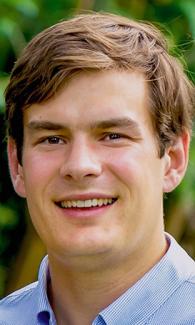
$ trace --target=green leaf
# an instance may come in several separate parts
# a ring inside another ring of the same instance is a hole
[[[187,17],[190,25],[191,27],[192,35],[195,39],[195,4],[194,0],[186,0],[184,1],[180,1],[179,4],[180,7]]]
[[[0,21],[0,33],[6,36],[9,40],[11,44],[16,55],[17,56],[18,56],[24,47],[26,42],[22,31],[19,25],[14,20],[7,18],[2,18]]]
[[[9,77],[7,76],[3,77],[0,77],[0,112],[3,112],[5,107],[4,94],[5,89],[8,83]]]
[[[17,216],[14,210],[9,207],[5,205],[0,204],[0,227],[2,228],[6,227],[7,228],[12,228],[17,222]]]
[[[6,17],[2,18],[1,17],[0,24],[0,33],[4,35],[9,38],[11,38],[13,34],[16,27],[16,23],[12,20]]]
[[[20,12],[26,16],[31,17],[36,17],[38,15],[39,11],[39,9],[35,2],[32,0],[7,0],[3,2],[5,2],[5,5],[13,7],[16,10]]]

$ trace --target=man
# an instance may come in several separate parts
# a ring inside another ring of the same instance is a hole
[[[163,193],[172,191],[182,180],[187,167],[194,96],[194,90],[177,59],[168,54],[166,42],[160,32],[151,25],[132,21],[126,18],[109,14],[92,13],[61,22],[40,33],[28,45],[15,65],[6,92],[6,101],[9,138],[8,143],[9,166],[14,188],[19,195],[26,198],[32,221],[47,249],[48,256],[42,261],[38,281],[4,298],[0,304],[0,324],[15,325],[38,324],[78,325],[181,324],[195,324],[195,263],[170,235],[164,233],[163,216]]]

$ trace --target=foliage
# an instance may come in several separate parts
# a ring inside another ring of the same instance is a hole
[[[22,50],[25,44],[36,34],[43,29],[60,20],[70,16],[83,10],[109,11],[138,19],[146,19],[157,24],[166,32],[173,50],[178,55],[185,58],[188,64],[188,73],[192,80],[195,80],[195,11],[195,4],[194,0],[125,0],[60,0],[56,1],[50,0],[0,0],[0,47],[1,51],[0,62],[0,114],[1,146],[3,154],[0,161],[1,165],[0,184],[0,193],[1,197],[0,210],[0,293],[2,295],[6,278],[6,272],[11,260],[15,254],[25,230],[25,225],[24,202],[18,199],[14,193],[10,182],[5,149],[3,116],[4,106],[3,93],[9,78],[9,74],[16,59]],[[195,190],[195,175],[194,171],[195,163],[195,144],[193,140],[192,145],[189,170],[183,183],[167,202],[168,210],[180,202],[184,208],[188,221],[188,228],[190,228],[189,237],[195,239],[195,224],[193,217]]]

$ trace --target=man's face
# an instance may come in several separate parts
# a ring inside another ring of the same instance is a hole
[[[20,176],[16,189],[21,195],[26,197],[32,220],[50,255],[60,258],[65,261],[77,257],[108,257],[109,263],[125,259],[147,258],[160,252],[164,244],[162,206],[163,183],[165,172],[165,163],[164,158],[160,159],[157,154],[158,150],[153,129],[148,106],[147,84],[141,74],[130,72],[109,71],[103,72],[83,73],[76,77],[52,99],[45,103],[32,105],[24,111],[24,138],[22,166],[18,165]]]

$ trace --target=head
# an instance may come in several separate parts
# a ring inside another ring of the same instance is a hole
[[[5,94],[6,106],[6,114],[8,125],[8,133],[16,142],[19,161],[22,163],[23,129],[23,111],[32,104],[45,102],[52,97],[71,79],[76,75],[84,71],[95,71],[118,70],[137,71],[143,74],[148,83],[149,90],[150,112],[158,147],[159,157],[163,156],[166,147],[185,130],[191,131],[192,119],[192,110],[194,98],[193,87],[184,72],[180,62],[168,53],[168,45],[160,31],[150,24],[138,22],[122,17],[110,14],[93,13],[93,14],[82,15],[67,21],[63,21],[45,30],[36,36],[24,50],[13,69],[8,87]]]
[[[9,134],[8,150],[12,180],[17,193],[26,198],[32,220],[50,255],[65,263],[72,261],[70,265],[94,268],[103,265],[109,267],[114,263],[119,266],[121,261],[131,261],[131,266],[146,270],[160,257],[165,247],[163,220],[163,192],[168,192],[175,188],[183,177],[187,164],[189,137],[191,122],[193,99],[193,87],[185,75],[179,62],[168,54],[166,42],[159,31],[149,24],[140,23],[114,15],[98,13],[80,16],[55,25],[36,36],[26,48],[14,67],[6,93],[7,115]]]

